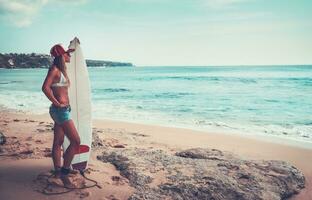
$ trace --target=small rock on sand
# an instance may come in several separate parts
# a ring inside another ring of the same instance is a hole
[[[119,200],[113,195],[110,195],[105,197],[107,198],[105,199],[110,200]]]
[[[121,144],[117,144],[112,147],[116,148],[125,148],[125,146]]]
[[[23,154],[32,154],[33,152],[33,150],[32,150],[27,149],[23,150],[20,152],[18,153]]]
[[[41,129],[37,129],[38,133],[39,131],[41,133],[46,131],[42,129]]]
[[[52,157],[52,153],[51,148],[45,148],[44,152],[44,156],[47,157]]]
[[[82,198],[84,198],[90,196],[90,192],[88,191],[85,191],[81,192],[79,197]]]
[[[40,140],[35,140],[36,143],[38,144],[38,143],[42,144],[43,142]]]
[[[56,186],[63,187],[63,183],[62,183],[61,179],[52,177],[53,178],[49,178],[49,182],[52,186]]]
[[[6,143],[6,138],[2,132],[0,132],[0,145],[2,145]]]

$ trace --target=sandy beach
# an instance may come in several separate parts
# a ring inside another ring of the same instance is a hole
[[[52,125],[52,121],[48,115],[33,115],[1,109],[0,114],[0,130],[6,137],[6,144],[0,146],[0,199],[89,199],[128,199],[136,190],[114,165],[99,161],[97,158],[104,150],[99,146],[93,149],[87,176],[97,181],[102,188],[95,187],[86,189],[76,190],[63,195],[47,196],[37,191],[36,178],[40,173],[48,172],[52,169],[51,150],[53,134]],[[106,120],[93,120],[93,130],[104,143],[113,150],[122,148],[126,149],[131,148],[161,150],[170,153],[190,148],[211,148],[233,153],[246,159],[257,160],[281,160],[289,163],[301,171],[305,177],[305,188],[301,190],[298,195],[294,195],[291,199],[302,200],[307,200],[312,199],[312,149],[306,148],[247,137],[220,133],[208,133],[186,129],[174,128]]]

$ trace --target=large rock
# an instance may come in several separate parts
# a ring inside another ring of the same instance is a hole
[[[305,186],[305,179],[302,173],[298,169],[283,161],[245,160],[230,153],[224,152],[214,149],[206,149],[198,148],[177,152],[173,155],[161,150],[151,150],[135,148],[130,148],[126,149],[106,149],[104,153],[96,158],[105,162],[109,162],[116,166],[122,175],[129,179],[130,184],[138,190],[128,199],[182,199],[212,199],[216,200],[231,199],[252,200],[268,199],[272,200],[279,199],[286,199],[299,192]]]

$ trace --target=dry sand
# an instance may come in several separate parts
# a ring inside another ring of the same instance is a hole
[[[126,178],[122,177],[112,164],[100,162],[96,159],[96,155],[101,154],[101,149],[93,150],[89,166],[90,170],[88,177],[95,179],[103,187],[100,189],[95,187],[81,190],[77,190],[63,195],[47,196],[36,191],[36,186],[35,180],[38,175],[43,172],[49,172],[52,168],[52,161],[50,156],[53,136],[52,125],[52,121],[48,115],[33,115],[5,110],[0,110],[0,131],[5,134],[8,140],[5,148],[5,153],[12,156],[0,156],[0,199],[12,200],[21,199],[103,199],[126,199],[136,190],[130,186]],[[107,120],[94,120],[93,125],[94,129],[98,134],[100,138],[104,140],[106,144],[112,147],[118,145],[129,147],[160,149],[168,151],[175,151],[187,148],[202,147],[216,148],[220,150],[229,151],[248,159],[259,159],[282,160],[289,162],[303,172],[306,178],[306,188],[291,199],[312,200],[312,149],[304,148],[297,146],[262,140],[251,137],[246,137],[228,134],[218,133],[209,133],[185,129],[156,126]]]

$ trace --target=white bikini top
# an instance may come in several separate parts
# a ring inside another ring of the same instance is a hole
[[[54,83],[50,86],[53,87],[61,87],[68,86],[68,83],[62,72],[61,73],[60,81],[58,83]]]

